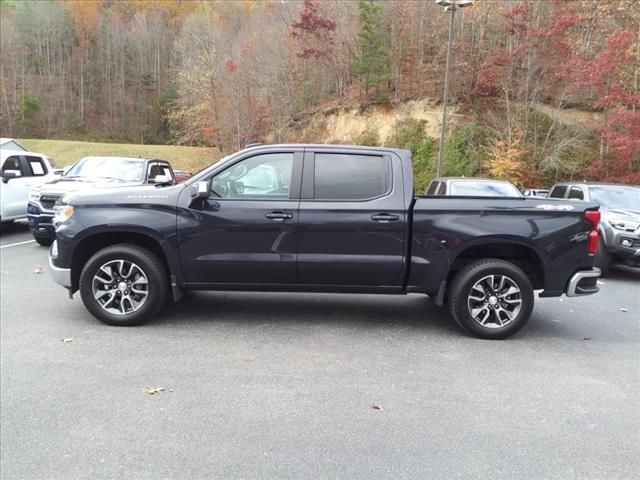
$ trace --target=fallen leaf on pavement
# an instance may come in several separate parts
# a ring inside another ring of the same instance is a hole
[[[43,268],[39,265],[37,265],[33,273],[35,274],[39,274],[43,272]]]
[[[66,337],[62,339],[62,342],[67,343],[68,343],[73,341],[73,337]]]
[[[149,394],[152,395],[164,391],[164,389],[162,386],[158,386],[156,387],[146,387],[144,390],[144,392]]]
[[[583,340],[588,341],[592,340],[592,337],[583,337]]]
[[[375,410],[384,411],[384,408],[378,403],[372,403],[370,406],[371,408]]]

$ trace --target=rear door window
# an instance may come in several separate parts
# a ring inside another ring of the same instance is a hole
[[[317,153],[315,157],[315,179],[314,184],[315,198],[323,200],[364,200],[377,198],[389,193],[391,184],[391,176],[390,159],[382,156],[370,155],[327,153]]]
[[[47,169],[42,159],[38,157],[30,156],[26,156],[25,158],[27,162],[29,169],[28,176],[41,176],[46,175]]]
[[[567,186],[557,186],[556,188],[555,186],[549,195],[549,198],[564,198],[565,195],[567,190]]]
[[[568,198],[570,199],[583,200],[584,200],[584,194],[581,188],[577,187],[571,187]]]
[[[431,182],[426,193],[428,195],[434,195],[436,192],[440,182]]]

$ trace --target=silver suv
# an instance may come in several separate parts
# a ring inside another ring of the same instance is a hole
[[[613,264],[617,262],[624,263],[631,266],[640,267],[640,187],[631,185],[600,183],[580,183],[571,182],[555,184],[547,198],[580,201],[594,201],[600,204],[601,215],[600,230],[600,243],[596,257],[596,266],[600,268],[604,276]]]

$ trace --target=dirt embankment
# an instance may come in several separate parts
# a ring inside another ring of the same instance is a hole
[[[335,143],[341,144],[360,143],[371,143],[372,137],[377,144],[385,145],[393,133],[395,124],[399,120],[413,119],[425,121],[425,135],[437,139],[440,134],[442,115],[442,104],[432,98],[423,98],[390,105],[373,105],[366,108],[360,108],[356,106],[324,108],[309,114],[295,125],[287,128],[277,139],[275,135],[268,139],[272,142]],[[570,126],[585,124],[601,119],[602,113],[571,109],[559,109],[550,105],[539,103],[531,103],[530,107],[560,123]],[[455,106],[449,106],[449,126],[446,133],[451,132],[456,123],[463,123],[468,116],[460,113],[460,109]]]
[[[411,100],[395,105],[375,105],[362,109],[356,107],[338,108],[318,112],[287,132],[286,136],[288,141],[296,141],[312,143],[355,143],[365,135],[376,134],[379,144],[384,144],[393,133],[394,126],[398,120],[410,119],[425,120],[425,135],[436,139],[440,133],[442,115],[441,106],[432,99],[425,98],[417,100]],[[451,121],[459,120],[462,115],[456,114],[456,107],[449,107]]]

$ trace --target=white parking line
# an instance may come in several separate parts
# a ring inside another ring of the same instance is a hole
[[[19,242],[11,244],[4,245],[0,245],[0,249],[2,249],[17,246],[30,243],[35,242],[35,240],[29,240],[27,241]]]

